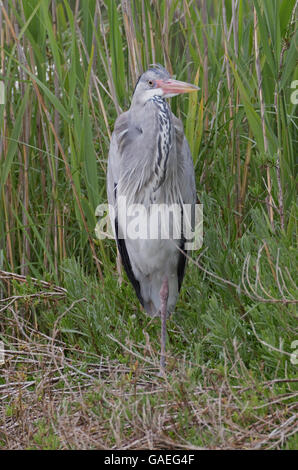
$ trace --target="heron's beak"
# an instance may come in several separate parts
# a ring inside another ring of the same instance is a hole
[[[167,79],[169,80],[156,80],[156,83],[159,88],[161,88],[165,96],[174,96],[178,94],[187,93],[200,90],[198,89],[200,88],[195,85],[180,81],[172,79]]]

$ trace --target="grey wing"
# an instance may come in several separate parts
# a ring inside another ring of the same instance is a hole
[[[121,177],[121,163],[122,159],[121,152],[119,148],[119,134],[127,132],[128,124],[128,112],[125,112],[118,117],[115,123],[115,129],[112,135],[110,146],[108,159],[107,174],[107,189],[108,203],[113,207],[116,217],[117,211],[117,187]],[[110,214],[112,224],[113,228],[114,226],[113,214]]]
[[[196,192],[195,175],[193,161],[187,140],[184,134],[182,122],[174,116],[174,122],[176,134],[176,142],[178,161],[178,178],[180,194],[182,200],[182,204],[191,204],[192,208],[192,216],[194,216],[195,203],[197,199]],[[182,233],[180,249],[182,250],[179,256],[177,269],[178,283],[179,292],[180,291],[185,272],[187,251],[185,249],[185,234]],[[182,208],[182,218],[187,217]]]
[[[120,157],[118,153],[118,149],[117,145],[116,136],[114,132],[111,139],[109,153],[107,171],[107,190],[108,202],[115,210],[116,206],[116,187],[119,179],[120,163]]]
[[[118,146],[117,138],[117,134],[114,130],[111,140],[108,160],[107,177],[107,192],[109,205],[113,206],[110,212],[110,217],[118,249],[121,257],[122,263],[127,275],[135,290],[141,304],[145,305],[140,291],[140,285],[133,272],[131,264],[124,239],[118,237],[118,225],[117,202],[117,186],[121,176],[121,153]],[[124,132],[126,123],[127,113],[123,113],[117,120],[118,128],[122,125],[123,129],[122,132]]]
[[[181,154],[182,154],[183,166],[183,176],[179,179],[180,183],[180,190],[183,201],[186,204],[195,204],[197,199],[196,191],[195,176],[193,161],[192,157],[186,137],[184,137]]]
[[[178,160],[178,179],[179,183],[180,195],[184,204],[195,204],[196,200],[196,192],[195,175],[193,161],[192,157],[187,140],[184,134],[183,125],[181,121],[173,115],[173,119],[175,127],[176,135],[176,144]]]

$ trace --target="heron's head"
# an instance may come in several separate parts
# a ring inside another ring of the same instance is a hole
[[[182,93],[186,93],[199,90],[199,88],[192,84],[172,79],[167,70],[160,65],[157,65],[150,68],[140,76],[135,87],[133,98],[134,101],[140,104],[144,104],[155,96],[159,96],[163,98],[169,98]]]

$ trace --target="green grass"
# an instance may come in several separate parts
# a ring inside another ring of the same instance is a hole
[[[6,423],[0,427],[0,448],[192,448],[258,448],[297,449],[295,407],[297,403],[297,365],[293,359],[293,341],[297,340],[297,220],[295,158],[297,154],[297,110],[292,83],[298,79],[297,56],[297,3],[292,0],[162,1],[126,2],[108,0],[98,8],[96,0],[6,1],[0,16],[3,33],[0,39],[0,78],[5,84],[6,103],[0,106],[0,336],[5,345],[7,361],[0,368],[1,404],[6,410]],[[128,108],[136,77],[151,63],[163,63],[176,78],[199,84],[200,93],[171,99],[172,111],[182,119],[194,158],[198,197],[204,208],[204,240],[202,250],[192,253],[175,315],[168,321],[167,378],[158,377],[160,321],[145,316],[126,277],[120,286],[114,241],[95,238],[96,205],[106,202],[105,180],[109,141],[117,114]]]

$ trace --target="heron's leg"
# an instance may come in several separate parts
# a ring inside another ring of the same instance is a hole
[[[169,292],[168,279],[166,275],[163,280],[162,286],[160,291],[161,307],[160,311],[161,317],[161,345],[160,368],[160,372],[164,374],[165,366],[165,358],[166,336],[166,328],[167,308],[167,304]]]

